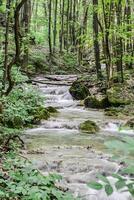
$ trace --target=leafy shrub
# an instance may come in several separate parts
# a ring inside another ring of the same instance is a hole
[[[74,68],[77,67],[77,56],[73,53],[71,53],[65,52],[63,58],[65,65],[67,70],[71,70],[74,71]]]
[[[0,173],[0,199],[9,200],[15,200],[13,199],[22,200],[69,200],[73,200],[73,197],[68,193],[62,191],[56,187],[55,182],[60,180],[62,177],[58,175],[52,174],[54,175],[44,176],[37,170],[33,168],[29,162],[25,159],[21,157],[16,155],[17,154],[13,152],[9,152],[3,160],[2,165],[2,169]]]
[[[133,179],[129,179],[129,180],[128,182],[128,178],[125,178],[121,176],[118,174],[112,174],[111,176],[116,179],[115,186],[116,190],[119,191],[119,190],[122,191],[126,191],[130,192],[133,197],[134,195],[134,183]],[[100,190],[104,188],[105,191],[108,196],[112,194],[114,191],[114,189],[110,182],[108,178],[102,175],[99,175],[98,177],[100,181],[98,182],[92,182],[88,183],[88,186],[93,189],[98,190]],[[101,184],[100,182],[101,180]]]
[[[13,137],[14,135],[18,135],[24,127],[39,121],[42,119],[47,119],[49,116],[49,114],[42,105],[43,105],[43,99],[40,92],[33,86],[29,84],[25,83],[28,79],[28,77],[22,74],[19,69],[15,65],[12,70],[12,78],[15,83],[15,85],[13,89],[8,96],[2,96],[0,99],[0,140],[1,144],[0,145],[2,145],[2,138],[4,143],[4,141],[8,140],[8,137]],[[2,73],[1,73],[0,74],[0,78],[2,81]],[[1,69],[0,72],[1,72],[3,71]]]
[[[3,105],[3,111],[1,115],[1,120],[3,125],[9,127],[9,128],[13,128],[18,127],[16,128],[21,128],[26,125],[26,124],[31,123],[34,118],[34,113],[37,108],[38,107],[42,105],[43,101],[40,94],[39,93],[36,89],[29,85],[25,84],[21,85],[23,86],[16,86],[8,96],[4,96],[1,100],[1,101]]]
[[[134,195],[134,179],[130,177],[134,175],[134,165],[133,161],[134,145],[134,139],[129,137],[124,137],[122,141],[115,140],[106,142],[106,146],[110,149],[114,149],[116,157],[117,159],[117,155],[119,160],[119,157],[119,153],[122,152],[124,153],[124,160],[122,157],[120,160],[123,160],[128,166],[123,169],[122,169],[116,174],[112,174],[111,176],[115,178],[117,180],[114,185],[117,190],[125,191],[129,191],[133,197]],[[114,190],[113,187],[107,177],[103,176],[104,175],[100,175],[98,176],[99,182],[91,182],[87,185],[91,188],[96,190],[100,190],[104,188],[106,193],[108,196],[112,194]],[[126,178],[125,179],[124,175],[130,176]],[[101,184],[100,182],[101,180]]]

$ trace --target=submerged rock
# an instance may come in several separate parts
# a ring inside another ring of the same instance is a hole
[[[85,107],[90,108],[95,108],[100,109],[107,108],[109,105],[108,99],[106,95],[99,95],[95,96],[88,96],[84,101],[84,103]]]
[[[88,95],[90,95],[89,89],[82,83],[75,81],[70,88],[69,91],[73,98],[77,100],[81,100],[85,99]]]
[[[80,124],[80,128],[79,126],[80,130],[82,130],[84,132],[91,134],[93,134],[99,131],[99,127],[97,126],[95,122],[88,120]]]

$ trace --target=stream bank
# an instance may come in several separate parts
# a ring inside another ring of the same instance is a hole
[[[46,79],[43,77],[35,77],[38,82],[43,80],[43,84],[39,83],[38,86],[44,97],[44,103],[45,107],[52,106],[57,108],[58,112],[52,116],[49,120],[45,120],[36,128],[25,131],[24,136],[27,148],[25,153],[28,159],[32,161],[35,166],[39,168],[44,175],[51,173],[57,173],[63,176],[63,180],[59,184],[63,187],[68,188],[73,193],[75,197],[78,197],[83,200],[115,200],[131,200],[132,198],[128,192],[122,193],[115,192],[109,197],[107,197],[104,191],[98,192],[89,188],[86,184],[92,180],[96,180],[96,174],[99,173],[109,176],[111,174],[116,172],[122,167],[119,161],[114,161],[110,158],[113,156],[109,154],[104,142],[114,139],[121,140],[124,135],[134,135],[133,131],[122,131],[122,135],[119,131],[120,124],[124,121],[106,116],[105,116],[103,111],[90,109],[86,109],[82,106],[80,106],[80,101],[73,101],[73,100],[69,92],[68,82],[72,82],[78,78],[74,75],[67,76],[69,75],[64,76],[56,76],[60,81]],[[79,124],[87,120],[95,121],[100,128],[99,132],[95,134],[90,134],[82,133],[79,129]]]

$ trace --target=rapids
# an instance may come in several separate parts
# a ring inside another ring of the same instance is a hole
[[[111,156],[103,141],[108,141],[114,138],[119,139],[125,135],[134,135],[134,131],[125,130],[119,131],[120,124],[122,123],[122,120],[113,119],[104,115],[103,111],[86,109],[80,105],[79,101],[74,101],[69,93],[69,88],[68,83],[73,82],[77,77],[74,75],[66,76],[62,76],[51,76],[59,79],[59,81],[45,79],[44,77],[38,77],[35,79],[39,81],[43,80],[43,84],[39,83],[38,86],[41,91],[44,98],[44,106],[52,106],[58,109],[59,112],[46,121],[45,120],[36,128],[26,130],[24,134],[27,147],[27,157],[32,161],[35,166],[39,168],[44,175],[51,173],[57,173],[63,175],[63,180],[59,183],[62,187],[67,188],[73,193],[75,197],[78,197],[82,200],[132,200],[132,198],[128,192],[117,192],[116,189],[111,196],[107,197],[104,191],[96,191],[87,187],[87,183],[92,180],[96,180],[96,173],[103,173],[108,176],[111,183],[115,181],[110,175],[110,174],[118,171],[121,166],[119,162],[111,160]],[[95,121],[100,126],[100,132],[94,135],[85,134],[80,132],[79,128],[79,124],[87,119]]]

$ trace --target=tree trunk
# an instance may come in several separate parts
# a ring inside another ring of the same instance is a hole
[[[100,56],[100,51],[98,39],[98,32],[99,34],[98,27],[98,21],[97,23],[98,15],[98,10],[97,12],[98,8],[98,0],[93,0],[93,35],[94,47],[95,63],[96,67],[97,77],[99,80],[101,77],[101,71]]]
[[[4,63],[3,77],[2,86],[2,94],[5,89],[6,82],[7,76],[8,61],[8,49],[9,35],[9,30],[10,18],[10,14],[11,0],[7,0],[6,8],[7,12],[6,23],[5,40],[5,47],[4,56],[5,54]]]
[[[54,19],[54,29],[53,33],[54,31],[53,36],[53,52],[55,52],[56,44],[57,28],[57,12],[58,0],[55,0],[55,6]]]

